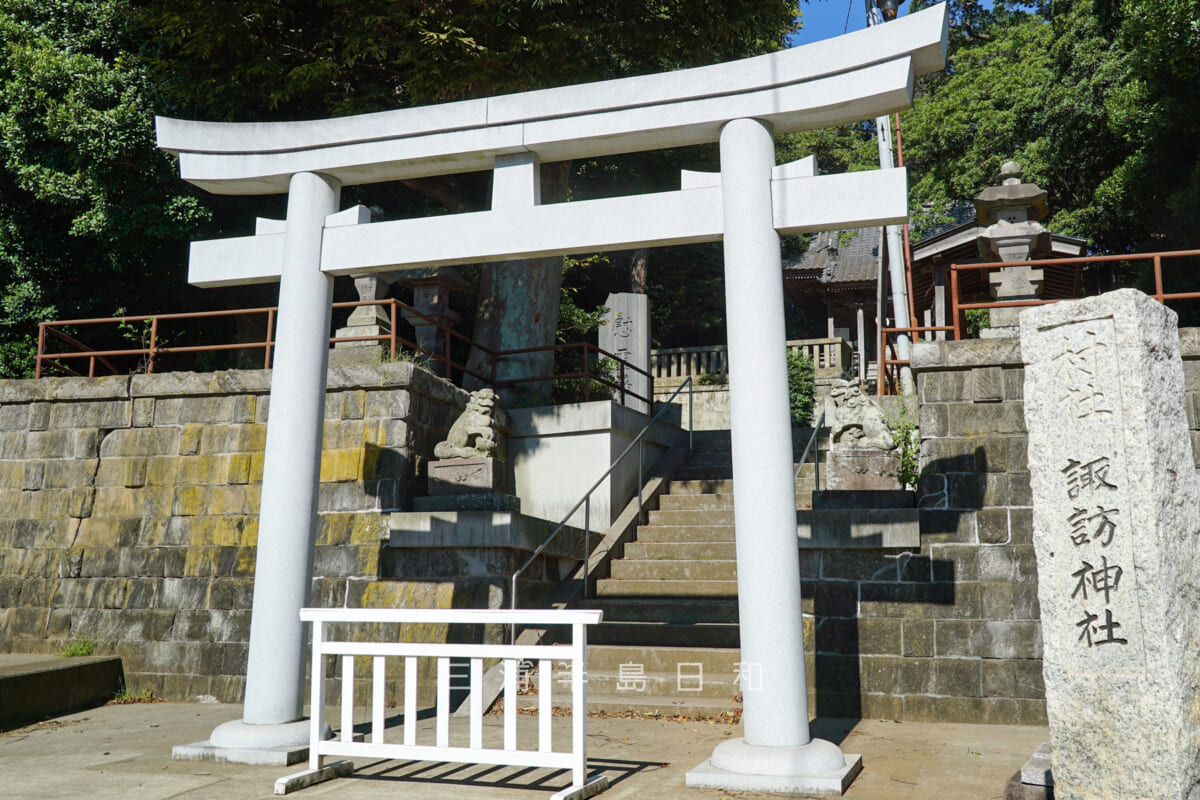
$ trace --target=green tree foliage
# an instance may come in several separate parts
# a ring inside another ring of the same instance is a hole
[[[151,118],[157,101],[153,81],[128,53],[133,46],[119,0],[3,0],[0,4],[0,30],[4,44],[0,50],[0,376],[23,376],[31,373],[37,322],[47,318],[106,315],[135,296],[149,306],[179,292],[184,283],[183,242],[207,217],[203,204],[175,178],[172,159],[155,149]]]
[[[1200,246],[1200,223],[1195,212],[1200,204],[1200,94],[1194,89],[1200,74],[1200,0],[1065,0],[1053,3],[996,2],[988,9],[975,0],[951,2],[954,26],[948,70],[922,80],[913,109],[902,115],[906,160],[912,176],[910,195],[918,233],[938,224],[949,201],[970,198],[994,181],[1002,163],[1015,158],[1021,162],[1027,178],[1050,191],[1051,230],[1087,238],[1095,249],[1112,253]]]
[[[798,349],[788,351],[787,361],[790,413],[792,426],[803,427],[812,425],[812,415],[815,399],[814,365],[811,359]]]

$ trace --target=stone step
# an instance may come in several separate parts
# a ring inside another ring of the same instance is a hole
[[[660,496],[660,509],[649,512],[649,524],[688,524],[692,522],[701,522],[701,519],[692,519],[674,515],[691,513],[714,514],[729,514],[728,518],[722,517],[705,517],[712,522],[733,522],[733,504],[731,495],[710,495],[685,493],[663,504]],[[796,509],[811,509],[813,502],[813,492],[797,489],[796,494]],[[728,501],[714,501],[699,499],[706,497],[729,497]]]
[[[686,494],[682,495],[666,494],[659,497],[659,504],[660,510],[724,509],[733,509],[733,494]]]
[[[628,698],[624,695],[631,693],[595,695],[588,693],[588,711],[611,714],[634,713],[639,715],[668,717],[677,716],[708,718],[723,716],[730,718],[731,723],[740,704],[731,699],[723,702],[714,698],[709,699],[678,695],[655,698]]]
[[[642,665],[646,673],[668,673],[674,675],[681,664],[700,664],[706,674],[732,681],[736,675],[737,665],[740,660],[740,650],[736,648],[684,647],[654,647],[607,645],[588,645],[588,672],[618,673],[621,664],[633,663]]]
[[[624,580],[604,579],[597,581],[596,595],[607,597],[623,596],[667,598],[718,597],[737,597],[737,580],[715,580],[700,582],[689,580]]]
[[[634,645],[646,647],[672,646],[677,647],[705,647],[736,648],[740,645],[738,624],[734,623],[690,623],[610,621],[606,620],[599,625],[591,627],[588,634],[590,644],[603,645]]]
[[[734,482],[730,479],[723,480],[673,480],[668,482],[668,493],[673,494],[732,494]]]
[[[735,559],[735,542],[633,542],[625,545],[624,558],[635,560],[692,560]]]
[[[582,603],[583,607],[601,609],[604,613],[604,622],[597,628],[613,622],[656,622],[689,625],[713,623],[738,623],[738,608],[736,596],[728,598],[712,597],[692,597],[681,603],[665,603],[659,597],[615,596],[589,598]]]
[[[728,674],[709,675],[702,667],[682,666],[679,672],[659,672],[639,671],[637,661],[626,664],[625,673],[593,670],[589,665],[587,678],[589,698],[593,694],[635,704],[650,702],[662,703],[668,697],[684,701],[681,705],[687,705],[697,700],[704,704],[716,701],[729,701],[740,692],[734,675]]]
[[[611,562],[611,580],[636,580],[702,581],[718,580],[736,581],[736,560],[633,560],[627,558]]]
[[[666,542],[735,542],[735,530],[733,525],[697,525],[677,526],[653,525],[651,526],[639,526],[637,533],[637,540],[643,543]]]
[[[648,515],[649,525],[693,525],[734,524],[734,512],[732,506],[725,508],[709,508],[671,509],[650,511]]]

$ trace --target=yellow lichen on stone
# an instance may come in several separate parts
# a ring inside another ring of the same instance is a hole
[[[327,482],[359,481],[363,478],[365,453],[363,448],[359,447],[331,449],[323,451],[321,462],[320,481]]]

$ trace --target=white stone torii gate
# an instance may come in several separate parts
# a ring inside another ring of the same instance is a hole
[[[286,221],[259,220],[256,236],[192,243],[188,281],[203,287],[280,281],[277,343],[271,391],[243,719],[214,729],[209,744],[229,752],[307,747],[307,725],[301,721],[306,635],[297,613],[307,602],[315,532],[333,276],[724,239],[741,650],[751,681],[744,688],[744,738],[724,743],[687,777],[690,786],[777,791],[841,791],[857,769],[834,745],[809,735],[778,234],[900,223],[908,218],[904,169],[817,176],[812,158],[775,167],[773,133],[865,120],[909,106],[915,76],[943,68],[946,46],[947,16],[944,4],[882,26],[798,48],[709,67],[351,117],[288,123],[209,123],[157,118],[158,145],[179,155],[182,178],[213,193],[247,195],[288,192]],[[683,173],[680,191],[544,205],[540,204],[539,163],[720,141],[721,173]],[[372,224],[362,208],[338,212],[340,186],[493,169],[492,210]]]

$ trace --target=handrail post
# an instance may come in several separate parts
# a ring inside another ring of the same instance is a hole
[[[1153,263],[1155,279],[1156,299],[1161,303],[1165,303],[1162,270],[1161,255],[1155,255],[1153,258]]]
[[[149,342],[149,351],[147,357],[147,374],[152,374],[154,370],[154,364],[156,345],[157,329],[158,317],[151,317],[151,326]]]
[[[583,593],[585,598],[589,596],[589,573],[590,551],[590,492],[585,502],[585,519],[584,532],[585,536],[584,559],[584,580]]]
[[[959,282],[957,265],[952,264],[950,268],[951,296],[951,308],[954,330],[954,337],[956,341],[964,338],[964,332],[962,322],[962,313],[959,309]]]
[[[273,331],[275,318],[275,308],[270,308],[267,312],[266,340],[264,344],[265,355],[264,364],[264,369],[269,369],[271,366]]]
[[[620,379],[620,403],[622,406],[626,406],[625,389],[626,385],[625,370],[625,361],[619,361],[620,369],[619,373]]]
[[[38,347],[35,365],[35,378],[40,379],[42,371],[43,358],[45,341],[45,322],[38,322]]]
[[[693,452],[694,446],[693,414],[694,408],[694,401],[693,386],[691,380],[688,383],[688,421],[689,443],[689,452]]]
[[[390,329],[389,333],[390,355],[391,360],[395,360],[396,356],[397,342],[397,327],[398,321],[397,316],[398,306],[395,298],[390,298]]]

